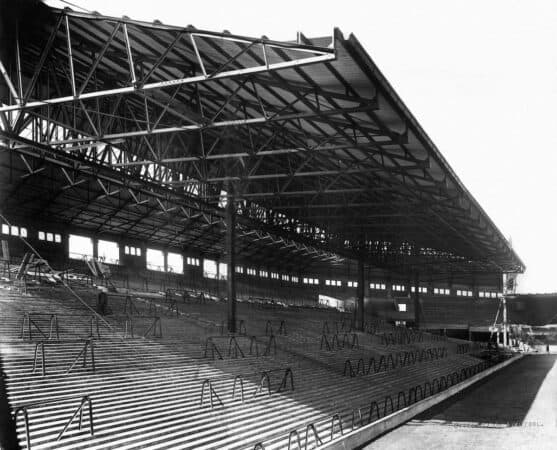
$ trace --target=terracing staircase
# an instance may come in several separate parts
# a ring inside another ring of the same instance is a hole
[[[162,316],[162,337],[138,337],[149,324],[148,318],[140,331],[139,317],[135,316],[135,338],[124,332],[127,316],[116,302],[111,300],[115,315],[106,317],[111,328],[101,322],[97,331],[92,312],[72,296],[62,292],[46,291],[25,297],[11,292],[0,296],[0,308],[4,320],[0,328],[0,349],[7,378],[8,397],[14,411],[27,404],[28,423],[32,449],[133,448],[288,448],[299,434],[303,445],[308,425],[313,425],[320,440],[325,440],[361,423],[352,423],[352,413],[364,414],[371,401],[376,401],[384,414],[408,402],[408,391],[420,384],[422,393],[441,379],[448,385],[448,376],[478,366],[478,358],[449,351],[446,357],[367,374],[345,375],[344,364],[347,359],[421,348],[422,344],[400,346],[381,344],[379,336],[359,334],[362,344],[359,348],[316,350],[324,321],[309,318],[303,311],[270,310],[244,305],[238,309],[247,335],[233,337],[240,350],[231,345],[231,337],[217,332],[224,313],[224,304],[181,304],[182,311]],[[26,446],[24,410],[19,410],[17,422],[20,441]],[[222,355],[205,354],[206,339],[212,336]],[[256,336],[260,346],[259,356],[249,352],[250,336]],[[264,355],[265,344],[271,340],[270,323],[278,346]],[[55,439],[81,404],[82,409],[60,439]],[[92,406],[94,436],[90,436],[88,399]],[[138,301],[138,313],[149,312],[150,303]],[[338,315],[318,312],[319,319],[338,320]],[[95,303],[95,293],[80,292],[89,304]],[[56,316],[57,334],[52,333],[52,315]],[[312,432],[308,436],[308,449],[315,441]],[[281,322],[285,323],[286,333],[278,334]],[[95,362],[94,371],[90,348],[92,342]],[[81,416],[83,428],[77,428]]]

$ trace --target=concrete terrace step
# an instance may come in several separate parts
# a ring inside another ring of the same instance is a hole
[[[441,375],[475,365],[478,360],[470,355],[456,355],[456,346],[451,342],[428,342],[403,345],[382,345],[380,336],[358,333],[359,347],[326,351],[318,348],[324,321],[342,321],[347,316],[333,311],[257,307],[246,303],[239,305],[239,320],[243,320],[248,336],[236,336],[245,358],[227,358],[230,336],[217,334],[225,314],[225,304],[216,302],[178,304],[180,315],[166,315],[164,299],[134,301],[138,311],[146,315],[154,309],[148,302],[157,302],[163,326],[163,338],[122,339],[126,316],[123,312],[125,297],[111,299],[112,315],[105,318],[111,326],[103,328],[101,338],[94,341],[96,371],[81,367],[81,358],[69,374],[65,374],[83,347],[83,339],[89,330],[91,310],[69,294],[59,295],[52,289],[27,297],[15,294],[0,295],[0,310],[5,318],[0,327],[0,352],[5,370],[8,396],[12,408],[36,402],[40,405],[29,408],[32,449],[105,449],[252,448],[258,441],[264,441],[267,448],[286,448],[289,431],[321,418],[361,406],[372,399],[378,400]],[[428,347],[448,347],[448,356],[375,374],[352,377],[343,375],[345,360],[374,357],[400,351],[415,351]],[[36,342],[18,339],[24,313],[37,314],[36,325],[48,331],[50,314],[58,314],[61,340],[56,342],[45,341],[46,377],[39,370],[32,372]],[[75,422],[59,442],[54,440],[77,407],[82,395],[89,395],[93,404],[95,437],[88,436],[88,415],[84,414],[84,430],[78,431]],[[285,320],[287,335],[275,335],[277,347],[276,354],[260,356],[270,338],[266,335],[268,321],[276,334],[281,322]],[[209,396],[200,404],[202,386],[205,379],[211,380],[211,385],[224,404],[209,408]],[[203,358],[205,340],[212,335],[225,360]],[[277,391],[287,367],[293,371],[294,390]],[[236,375],[242,376],[245,402],[231,396]],[[150,318],[133,315],[134,329],[139,335],[149,324]],[[96,291],[81,289],[80,294],[88,305],[95,305]],[[249,355],[250,335],[255,335],[259,345],[260,357]],[[261,387],[262,374],[268,370],[273,392],[269,397],[266,383]],[[24,421],[20,414],[17,422],[20,441],[25,445]],[[58,404],[40,404],[61,396],[73,397]],[[387,324],[382,324],[379,332],[397,332]],[[318,429],[324,432],[326,425],[318,424]]]

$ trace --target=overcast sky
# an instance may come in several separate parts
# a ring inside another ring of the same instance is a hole
[[[180,25],[190,24],[203,29],[229,32],[257,37],[263,35],[276,40],[293,40],[299,30],[309,37],[330,35],[336,25],[347,35],[354,33],[471,192],[505,235],[512,238],[514,248],[527,266],[527,271],[519,280],[519,291],[524,292],[557,292],[557,276],[554,261],[557,250],[557,240],[554,236],[557,226],[557,114],[557,0],[448,1],[444,0],[336,1],[319,1],[283,0],[279,2],[254,1],[118,0],[76,0],[71,2],[105,14]],[[53,0],[48,4],[68,6]]]

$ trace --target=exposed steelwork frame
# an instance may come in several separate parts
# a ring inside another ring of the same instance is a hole
[[[453,271],[521,271],[525,268],[501,234],[464,187],[354,39],[346,40],[337,30],[328,47],[316,45],[301,34],[296,43],[218,33],[52,9],[52,20],[38,33],[43,37],[22,48],[17,32],[12,60],[0,62],[0,72],[9,92],[0,108],[2,149],[19,158],[9,158],[9,170],[24,180],[47,180],[59,187],[46,200],[13,192],[1,201],[8,208],[16,199],[56,215],[62,198],[72,202],[70,221],[92,227],[96,232],[135,233],[171,245],[195,246],[202,252],[223,252],[224,210],[217,204],[229,182],[237,187],[239,239],[254,247],[272,245],[322,263],[363,254],[366,262],[414,274],[418,265]],[[367,85],[365,95],[358,86]],[[86,193],[87,202],[77,200]]]

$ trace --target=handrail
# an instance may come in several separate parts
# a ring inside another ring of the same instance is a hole
[[[205,394],[205,387],[208,386],[209,392],[210,402],[210,406],[212,410],[214,405],[213,400],[213,396],[218,400],[221,406],[224,406],[224,404],[213,387],[212,384],[211,380],[207,379],[205,379],[202,384],[201,394],[200,399],[200,406],[203,406],[203,402]]]
[[[286,327],[286,323],[285,320],[281,320],[278,331],[279,336],[280,335],[287,335]]]
[[[144,339],[148,336],[151,331],[152,333],[152,337],[155,338],[162,338],[162,325],[161,318],[157,316],[155,316],[152,323],[145,333],[143,335]]]
[[[393,356],[391,352],[387,357],[386,360],[386,371],[388,371],[389,364],[389,360],[391,364],[391,370],[397,369],[396,368],[395,359],[394,361]]]
[[[126,295],[124,303],[124,314],[127,314],[128,308],[128,304],[129,306],[129,314],[132,315],[135,310],[136,315],[140,315],[140,313],[138,309],[133,301],[132,297],[130,295]]]
[[[294,391],[294,387],[293,374],[292,370],[289,366],[288,368],[286,368],[280,385],[276,392],[279,393],[287,390],[287,384],[288,376],[290,379],[290,387],[292,391]]]
[[[251,336],[250,339],[250,343],[249,354],[252,355],[253,355],[253,350],[255,347],[255,353],[256,357],[259,357],[259,348],[256,336]]]
[[[368,424],[372,422],[372,419],[374,407],[375,405],[375,409],[377,418],[378,421],[380,418],[380,412],[378,403],[374,401],[371,401],[369,409],[369,415]]]
[[[94,437],[94,429],[93,408],[92,401],[89,395],[85,395],[76,397],[78,396],[61,397],[45,401],[36,402],[20,406],[14,411],[14,421],[17,421],[18,415],[22,412],[24,421],[26,441],[26,446],[27,450],[31,450],[31,438],[29,424],[29,409],[36,406],[56,403],[65,400],[69,400],[77,398],[81,399],[79,407],[75,411],[55,440],[59,441],[72,423],[77,415],[79,414],[78,427],[81,431],[83,422],[83,408],[86,404],[88,405],[89,425],[90,433],[91,437]]]
[[[305,441],[305,445],[304,449],[307,450],[309,441],[309,431],[311,430],[313,434],[314,438],[315,447],[317,447],[324,444],[323,443],[323,442],[319,436],[319,435],[315,426],[314,423],[311,423],[306,426]]]
[[[223,358],[215,343],[214,342],[212,337],[208,337],[205,343],[204,358],[206,358],[209,350],[210,348],[211,354],[211,359],[215,360],[215,353],[217,354],[218,358],[222,360]]]
[[[361,408],[357,408],[352,410],[351,430],[352,432],[356,427],[356,411],[358,412],[360,425],[361,427],[363,424],[363,419],[362,415]]]
[[[132,317],[128,315],[125,320],[124,331],[123,337],[124,339],[129,338],[134,338],[133,322]]]
[[[365,375],[365,362],[363,358],[360,358],[358,361],[356,372],[356,374],[357,376],[360,372],[360,368],[361,370],[362,375]]]
[[[238,358],[238,354],[240,354],[242,358],[246,358],[242,350],[237,341],[235,336],[230,336],[228,348],[228,357]],[[232,351],[234,351],[234,356],[232,356]]]
[[[266,324],[265,333],[266,336],[271,335],[273,335],[273,328],[270,320],[267,320]]]
[[[386,416],[387,414],[387,400],[389,400],[389,402],[391,409],[391,413],[395,412],[394,408],[394,404],[391,396],[390,395],[386,395],[384,401],[383,416]]]
[[[82,349],[76,357],[68,370],[67,369],[66,375],[68,375],[83,354],[83,363],[82,367],[85,368],[87,365],[87,351],[89,348],[91,355],[92,372],[96,371],[95,365],[94,348],[93,339],[86,340]],[[43,357],[44,355],[44,346],[43,348]]]
[[[238,380],[240,381],[241,395],[241,401],[243,404],[244,400],[244,389],[243,378],[241,374],[239,374],[235,376],[233,386],[232,397],[233,401],[235,397],[236,385],[236,384]]]
[[[291,439],[294,434],[296,436],[298,449],[301,450],[302,448],[301,442],[299,434],[297,430],[292,430],[291,432],[290,430],[288,441],[288,450],[291,450]]]
[[[342,421],[339,414],[334,414],[331,419],[331,424],[330,439],[332,440],[334,436],[334,431],[335,419],[337,419],[338,427],[340,431],[341,436],[344,434],[343,431]]]
[[[379,358],[378,368],[374,367],[374,372],[376,373],[380,371],[382,371],[381,370],[382,363],[385,368],[385,372],[387,369],[387,367],[385,355],[381,355],[380,360]]]
[[[382,402],[383,410],[383,415],[381,415],[380,404],[373,400],[369,403],[367,424],[374,422],[374,413],[377,420],[400,409],[423,399],[436,393],[435,385],[437,384],[437,392],[449,388],[445,375],[430,381],[426,381],[423,385],[419,384],[409,389],[407,398],[405,391],[399,391],[397,398],[397,408],[395,409],[393,400],[390,395],[386,395]],[[306,425],[306,444],[304,448],[308,449],[308,442],[309,430],[313,431],[313,427],[317,432],[316,423],[326,420],[331,420],[331,432],[329,438],[333,440],[335,421],[343,435],[342,422],[342,417],[351,417],[352,430],[365,424],[361,412],[362,406],[329,416],[313,421]],[[469,377],[488,367],[489,361],[483,361],[467,368]],[[292,437],[298,437],[298,448],[302,448],[297,429],[289,432],[289,446],[292,447]],[[254,445],[254,450],[260,450],[265,448],[261,440]],[[275,439],[284,433],[278,433],[274,436],[268,437],[267,440]],[[455,380],[455,373],[458,377],[457,371],[451,374]],[[465,379],[460,376],[458,381],[462,381]],[[358,426],[357,414],[360,417]],[[323,446],[323,441],[318,444]],[[418,391],[420,399],[418,401]]]
[[[270,356],[271,354],[271,347],[274,351],[274,355],[276,355],[276,340],[274,335],[271,335],[264,351],[263,356]]]
[[[336,343],[336,347],[337,349],[341,349],[340,342],[338,337],[338,333],[336,334],[334,334],[331,343],[331,348],[334,349],[335,347],[335,341]]]
[[[89,350],[91,354],[91,361],[92,371],[95,372],[96,370],[94,352],[94,339],[89,338],[84,340],[76,340],[40,341],[35,344],[32,373],[35,373],[38,367],[37,363],[39,354],[41,357],[41,365],[42,377],[46,376],[46,359],[45,344],[51,345],[63,343],[62,344],[79,342],[84,344],[82,348],[72,363],[70,367],[64,375],[68,375],[74,367],[77,362],[78,362],[79,358],[83,356],[83,367],[87,367],[87,351]]]
[[[31,317],[33,315],[48,315],[38,313],[36,314],[24,313],[22,321],[21,329],[19,338],[23,340],[25,339],[25,331],[27,328],[28,338],[30,340],[32,340],[32,325],[44,338],[49,340],[53,338],[53,333],[55,332],[58,340],[59,338],[59,331],[57,318],[56,314],[48,314],[50,318],[49,321],[49,335],[46,334],[41,328]]]
[[[324,343],[327,351],[331,351],[331,347],[328,340],[327,334],[322,334],[320,344],[320,350],[324,349],[323,348],[323,345]]]
[[[42,360],[41,358],[42,364],[42,376],[46,376],[46,364],[45,357],[44,342],[40,342],[36,344],[34,354],[33,372],[31,373],[35,373],[37,366],[37,360],[38,350],[40,349],[41,350]]]
[[[408,406],[407,405],[407,401],[406,396],[404,391],[399,391],[397,395],[397,410],[401,409],[400,403],[401,395],[404,402],[404,407]]]
[[[92,315],[89,322],[90,326],[89,338],[94,338],[94,330],[96,330],[97,338],[98,339],[100,339],[100,335],[99,324],[98,316],[94,315]]]
[[[350,359],[346,359],[344,366],[343,376],[346,376],[347,372],[347,368],[348,369],[348,373],[350,376],[351,377],[355,377],[356,375],[353,369],[353,367]]]
[[[263,390],[263,384],[266,379],[267,383],[268,395],[271,396],[271,383],[269,375],[267,371],[262,371],[260,381],[258,386],[254,392],[253,397],[257,396],[257,394]]]

